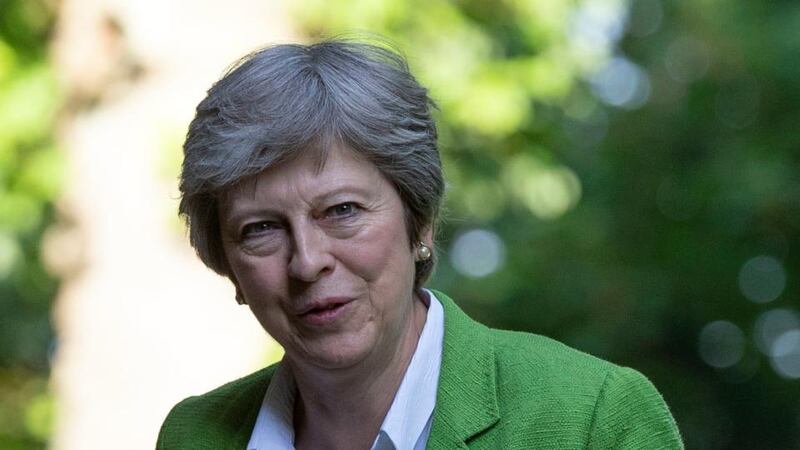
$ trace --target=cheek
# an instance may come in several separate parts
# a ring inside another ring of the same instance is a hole
[[[273,261],[274,258],[260,258],[249,256],[237,257],[229,259],[232,272],[236,282],[247,298],[249,302],[266,300],[276,296],[280,291],[284,285],[285,274],[286,270],[281,268],[277,261]]]
[[[286,316],[282,308],[281,299],[285,298],[286,288],[286,278],[278,273],[280,269],[274,265],[267,264],[263,261],[231,261],[231,267],[237,279],[239,287],[248,303],[248,307],[261,325],[269,334],[283,345],[286,345],[285,337],[289,328]]]
[[[361,236],[358,241],[349,243],[350,250],[349,257],[351,267],[355,267],[362,278],[369,282],[379,282],[406,285],[409,275],[413,283],[414,262],[406,237],[404,228],[393,226],[375,227],[371,232]]]

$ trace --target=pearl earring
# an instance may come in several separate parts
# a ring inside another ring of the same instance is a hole
[[[432,254],[431,248],[422,242],[418,242],[416,246],[416,261],[425,261],[431,258]]]

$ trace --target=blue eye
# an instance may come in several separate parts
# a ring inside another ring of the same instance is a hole
[[[358,207],[352,202],[345,202],[328,208],[327,213],[328,217],[348,217],[354,214]]]
[[[246,237],[263,233],[267,232],[276,228],[274,224],[270,222],[262,221],[248,224],[244,226],[241,232],[242,237]]]

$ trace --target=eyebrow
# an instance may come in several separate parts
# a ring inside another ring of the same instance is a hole
[[[347,184],[343,184],[314,197],[311,203],[319,203],[345,193],[354,193],[366,197],[370,197],[374,190],[359,187]]]

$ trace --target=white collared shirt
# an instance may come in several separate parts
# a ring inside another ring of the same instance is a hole
[[[424,450],[429,436],[432,421],[440,370],[443,344],[444,326],[443,308],[432,292],[426,290],[430,300],[426,320],[414,354],[373,445],[371,450]],[[291,372],[281,363],[274,374],[264,397],[247,449],[252,450],[294,450],[294,432],[292,423],[296,388]]]

